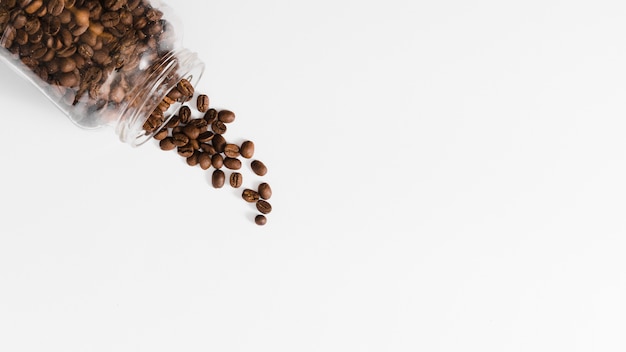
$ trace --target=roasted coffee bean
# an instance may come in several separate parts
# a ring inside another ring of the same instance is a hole
[[[161,140],[159,144],[161,149],[167,151],[172,150],[176,148],[176,146],[173,141],[173,138],[171,137],[167,137],[162,140]]]
[[[174,115],[167,123],[166,126],[168,128],[173,128],[178,126],[180,122],[180,119],[178,115]]]
[[[205,170],[209,169],[212,164],[211,156],[208,153],[204,152],[200,152],[198,157],[198,161],[202,169]]]
[[[63,0],[49,0],[48,2],[47,9],[48,13],[52,16],[59,16],[63,11],[65,7],[65,1]]]
[[[227,143],[224,137],[220,134],[215,134],[213,139],[212,142],[213,145],[218,153],[220,153],[224,152],[225,147]]]
[[[153,138],[160,141],[164,139],[168,136],[169,131],[165,128],[166,129],[161,129],[160,131],[155,134]]]
[[[200,148],[200,143],[195,139],[189,141],[189,145],[195,150],[199,150]]]
[[[196,151],[190,157],[186,158],[186,161],[188,165],[193,167],[199,164],[199,157],[200,153]]]
[[[242,163],[239,159],[228,157],[227,156],[224,160],[224,166],[231,170],[237,170],[241,169],[242,165]]]
[[[232,111],[228,110],[221,110],[218,114],[218,118],[221,122],[226,123],[232,123],[235,119],[235,115]]]
[[[211,160],[213,168],[220,169],[224,166],[224,159],[221,154],[213,154]]]
[[[260,197],[258,193],[258,192],[255,191],[250,189],[245,189],[242,194],[242,198],[247,202],[252,203],[259,201]]]
[[[213,109],[209,109],[205,114],[203,118],[203,119],[207,121],[208,124],[212,124],[215,120],[217,120],[218,113],[217,110]]]
[[[255,144],[251,141],[247,141],[243,142],[240,148],[240,153],[242,157],[249,159],[253,157],[255,149]]]
[[[185,124],[189,123],[192,114],[191,109],[187,106],[185,105],[180,108],[179,113],[180,122],[184,124]]]
[[[189,145],[185,145],[185,146],[178,147],[177,150],[179,155],[185,158],[192,156],[194,152],[194,148]]]
[[[224,149],[224,154],[228,157],[232,158],[236,158],[240,156],[240,147],[235,144],[227,144]]]
[[[177,88],[181,93],[184,96],[188,97],[192,97],[194,94],[194,89],[190,82],[187,79],[183,79],[178,83]]]
[[[42,6],[43,5],[43,1],[41,0],[36,0],[32,1],[26,2],[29,3],[24,9],[24,13],[25,12],[28,14],[33,14],[39,10]]]
[[[201,143],[200,146],[201,149],[205,152],[210,153],[208,154],[212,156],[216,154],[217,154],[217,152],[211,143]]]
[[[212,177],[212,184],[214,188],[221,188],[224,186],[225,180],[225,173],[221,170],[218,169],[213,172]]]
[[[258,202],[257,200],[256,206],[257,210],[263,214],[267,214],[271,213],[272,209],[272,207],[270,203],[264,200],[259,200]]]
[[[224,134],[228,131],[227,130],[226,124],[219,120],[215,120],[211,125],[211,129],[217,134]]]
[[[267,200],[268,200],[271,198],[272,194],[272,190],[269,184],[267,183],[261,183],[258,187],[258,192],[261,198]]]
[[[173,141],[173,142],[177,147],[181,147],[186,145],[188,144],[190,140],[188,136],[183,133],[176,133],[172,135]]]
[[[197,139],[198,139],[199,142],[203,142],[204,143],[208,142],[212,140],[214,136],[214,133],[210,131],[206,131],[201,133],[200,134]]]
[[[100,20],[103,26],[107,28],[114,27],[119,24],[120,18],[119,13],[117,12],[107,12],[103,14],[102,15],[100,19]]]
[[[201,132],[202,132],[206,131],[206,127],[208,126],[207,122],[203,119],[192,119],[188,124],[192,126],[194,126],[201,130]]]
[[[197,139],[200,134],[200,131],[198,127],[191,125],[185,125],[182,130],[185,135],[186,135],[191,139]]]
[[[251,164],[251,167],[254,173],[260,176],[262,176],[266,175],[267,171],[267,167],[262,162],[258,160],[254,160]]]
[[[117,11],[127,4],[127,0],[105,0],[104,3],[104,7],[109,10],[112,11]]]
[[[267,218],[263,215],[260,214],[255,217],[255,222],[257,225],[262,226],[266,225],[267,221]]]
[[[197,97],[197,108],[199,112],[203,113],[207,112],[207,111],[209,107],[209,97],[206,95],[202,94]]]
[[[233,172],[230,176],[230,179],[229,179],[231,187],[236,188],[238,188],[242,186],[243,181],[243,177],[241,173],[237,172]]]

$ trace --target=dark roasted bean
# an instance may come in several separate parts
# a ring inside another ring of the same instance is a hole
[[[260,214],[255,217],[255,223],[260,226],[262,226],[266,225],[267,221],[267,219],[264,215]]]
[[[154,135],[154,139],[161,141],[161,140],[165,139],[168,135],[168,130],[166,129],[162,129]]]
[[[233,172],[230,176],[230,179],[229,179],[231,187],[236,188],[238,188],[242,186],[243,181],[243,177],[241,173],[237,172]]]
[[[191,139],[197,139],[200,133],[200,131],[198,127],[191,125],[185,125],[182,130],[184,134],[188,136]]]
[[[225,173],[221,170],[218,169],[213,172],[212,177],[212,184],[214,188],[221,188],[224,186],[225,180]]]
[[[183,157],[186,158],[192,156],[194,152],[194,148],[189,145],[185,145],[185,146],[178,147],[178,154]]]
[[[205,143],[210,141],[213,139],[214,135],[214,133],[210,131],[206,131],[201,133],[200,133],[197,139],[198,139],[198,141]]]
[[[198,161],[202,169],[205,170],[209,169],[212,164],[211,155],[205,152],[199,152]]]
[[[212,163],[212,166],[217,169],[221,169],[224,165],[224,159],[221,154],[213,154],[211,159]]]
[[[186,145],[188,144],[190,140],[188,136],[183,133],[176,133],[172,135],[173,141],[173,142],[177,147],[181,147]]]
[[[165,139],[161,140],[159,144],[161,149],[167,151],[172,150],[176,148],[176,146],[173,141],[172,137],[166,137]]]
[[[260,198],[259,194],[255,191],[250,189],[245,189],[242,193],[242,197],[246,202],[253,203],[257,202]]]
[[[218,118],[221,122],[226,123],[230,123],[234,121],[235,119],[235,115],[232,111],[228,110],[221,110],[218,114]]]
[[[220,153],[224,152],[225,147],[227,143],[223,136],[220,134],[215,134],[213,139],[212,142],[213,145],[218,153]]]
[[[187,79],[183,79],[178,83],[177,88],[181,93],[184,96],[188,97],[192,97],[194,93],[194,89],[190,82]]]
[[[251,164],[251,167],[254,173],[260,176],[262,176],[266,175],[267,171],[267,167],[262,162],[258,160],[254,160]]]
[[[263,214],[267,214],[271,213],[272,209],[272,207],[270,203],[264,200],[258,200],[256,204],[256,206],[257,210]]]
[[[219,120],[215,120],[211,125],[212,130],[217,134],[221,134],[220,135],[227,133],[227,129],[226,124]]]
[[[186,106],[182,106],[179,111],[180,122],[184,124],[190,123],[189,122],[191,118],[191,110],[188,106],[184,105]]]
[[[236,158],[240,156],[240,147],[235,144],[226,144],[225,148],[224,149],[224,154],[228,157],[232,158]]]
[[[209,106],[209,97],[206,95],[202,94],[197,97],[197,108],[199,112],[204,113],[208,110]]]
[[[212,124],[217,118],[218,114],[217,110],[213,109],[209,109],[205,114],[203,118],[207,121],[208,124]]]
[[[188,165],[193,167],[194,166],[198,165],[199,161],[199,157],[200,153],[196,151],[190,157],[186,158],[186,161]]]
[[[242,165],[242,163],[239,159],[228,157],[227,156],[224,160],[224,166],[232,170],[237,170],[241,169]]]
[[[251,141],[247,141],[243,142],[240,148],[240,153],[242,157],[249,159],[253,157],[255,149],[255,144]]]
[[[267,200],[268,200],[271,198],[272,194],[272,190],[269,184],[267,183],[261,183],[258,187],[258,192],[261,198]]]

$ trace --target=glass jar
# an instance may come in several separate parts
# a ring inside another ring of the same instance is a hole
[[[113,127],[121,140],[133,146],[141,145],[148,140],[174,116],[180,104],[192,98],[193,90],[204,70],[204,65],[195,54],[182,47],[182,26],[171,8],[156,0],[0,0],[0,57],[35,86],[79,127],[90,129],[106,126]]]

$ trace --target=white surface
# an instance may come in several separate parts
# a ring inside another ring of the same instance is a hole
[[[210,1],[200,9],[197,1],[177,0],[178,13],[186,23],[185,46],[198,52],[208,66],[200,89],[208,93],[214,106],[233,109],[238,117],[227,135],[255,140],[258,157],[268,164],[274,209],[264,229],[251,224],[252,209],[233,189],[212,190],[203,171],[188,168],[179,157],[148,144],[136,150],[119,143],[111,130],[86,132],[77,128],[9,69],[0,65],[0,100],[4,106],[0,139],[2,169],[0,187],[0,351],[221,351],[623,351],[626,308],[625,245],[626,113],[626,7],[619,1],[400,1]]]

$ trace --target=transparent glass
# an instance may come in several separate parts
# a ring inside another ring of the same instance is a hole
[[[133,146],[141,145],[170,120],[182,102],[189,100],[192,96],[177,96],[172,99],[167,99],[180,81],[186,78],[194,87],[202,76],[204,65],[195,54],[182,47],[182,26],[172,9],[155,0],[0,0],[0,57],[19,73],[40,89],[42,93],[78,126],[88,129],[112,126],[121,140]],[[158,110],[158,119],[148,119]],[[164,99],[168,102],[163,106]]]

